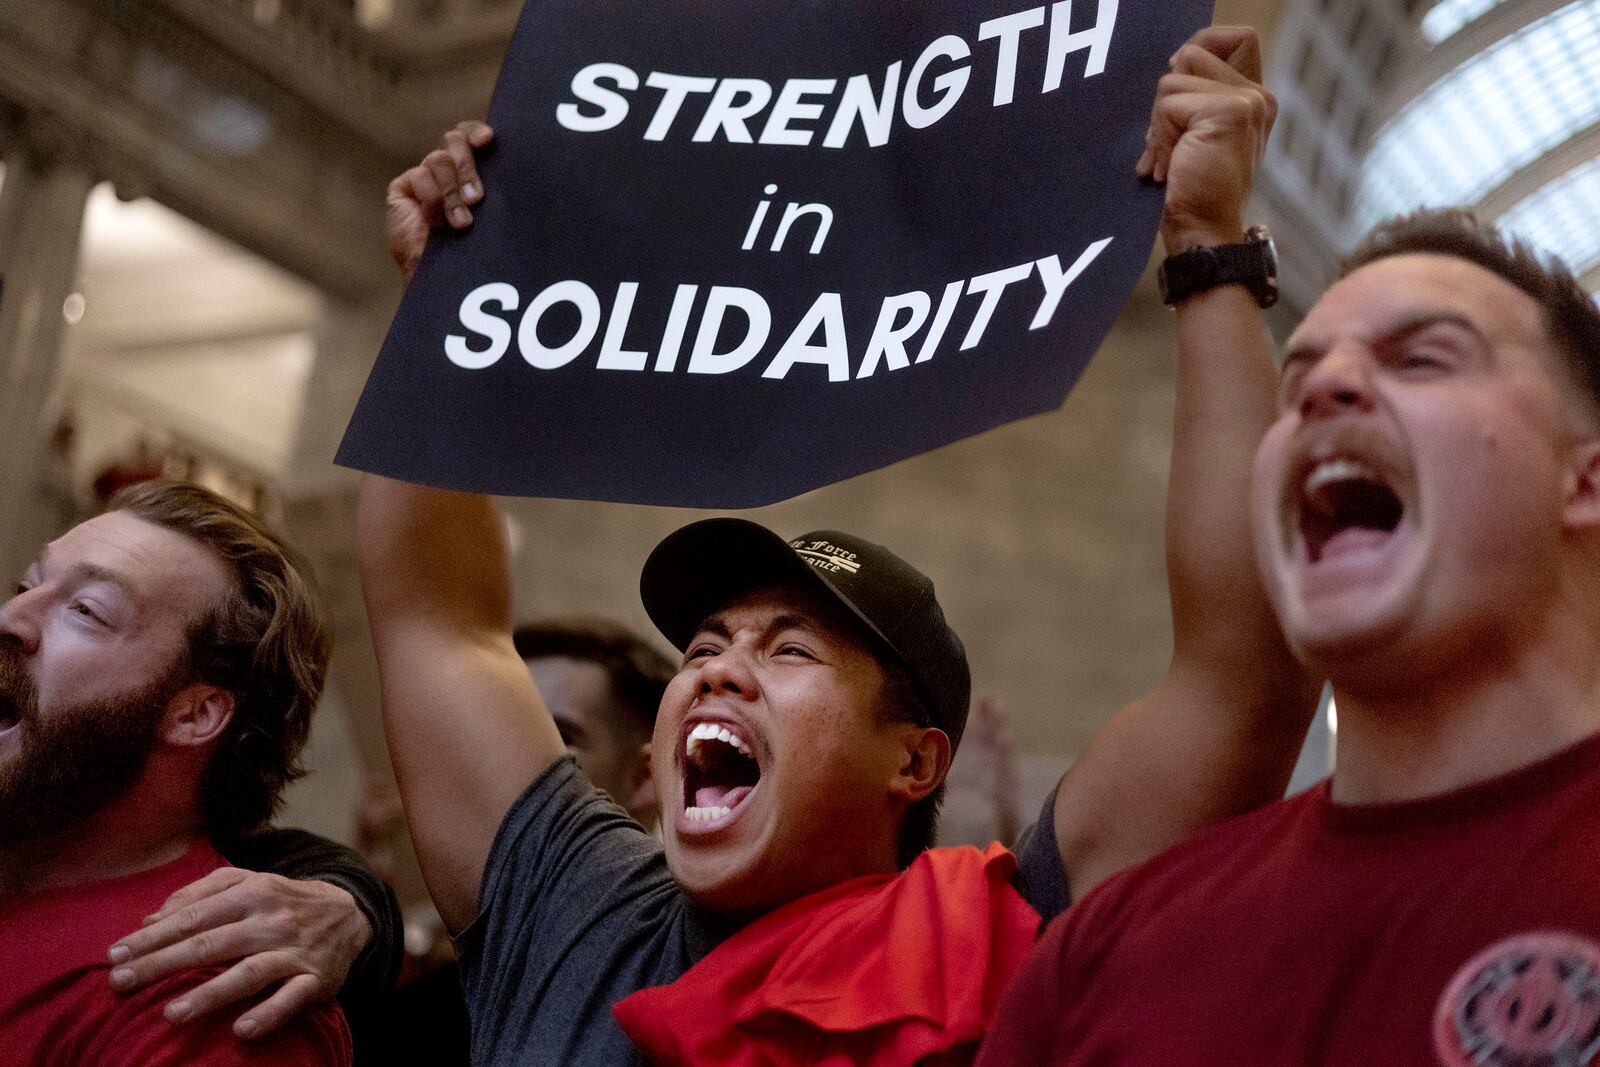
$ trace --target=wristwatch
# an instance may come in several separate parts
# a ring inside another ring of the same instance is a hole
[[[1159,269],[1158,280],[1163,302],[1172,307],[1193,295],[1222,285],[1242,284],[1253,294],[1261,308],[1271,307],[1278,299],[1278,262],[1275,247],[1266,227],[1258,225],[1248,229],[1244,243],[1194,247],[1166,258]]]

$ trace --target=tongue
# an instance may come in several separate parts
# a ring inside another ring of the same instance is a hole
[[[1357,526],[1344,528],[1331,536],[1321,547],[1319,558],[1324,559],[1361,551],[1381,546],[1391,535],[1391,531]]]
[[[708,786],[697,789],[695,795],[695,807],[735,807],[752,790],[752,786],[737,786],[730,789],[722,786]]]

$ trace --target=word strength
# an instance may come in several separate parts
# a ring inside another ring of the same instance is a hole
[[[857,74],[840,83],[836,78],[790,78],[778,85],[756,77],[711,77],[652,71],[643,77],[633,68],[614,62],[594,62],[579,69],[570,83],[573,98],[557,105],[556,119],[565,129],[582,133],[603,132],[622,126],[636,110],[649,114],[641,135],[647,142],[687,136],[690,141],[806,146],[820,135],[823,148],[843,148],[858,124],[871,147],[888,144],[897,113],[910,129],[932,126],[958,106],[971,81],[973,48],[963,37],[951,33],[931,42],[905,71],[903,59],[890,63],[876,88],[870,74]],[[1025,49],[1043,50],[1044,72],[1040,93],[1060,88],[1070,55],[1085,51],[1084,79],[1104,72],[1119,0],[1099,0],[1094,25],[1073,30],[1073,0],[1061,0],[985,21],[978,26],[976,40],[995,49],[995,75],[991,99],[995,108],[1011,103],[1016,93],[1018,61]],[[636,97],[642,88],[656,92]]]
[[[848,332],[840,293],[822,292],[787,333],[775,334],[770,304],[757,292],[743,287],[710,286],[701,301],[699,285],[678,284],[654,350],[628,349],[647,328],[630,327],[639,283],[620,282],[607,314],[595,289],[579,280],[562,280],[536,293],[523,309],[518,288],[506,282],[483,283],[466,294],[459,307],[459,322],[470,334],[449,334],[444,341],[444,356],[459,368],[475,370],[493,366],[515,345],[525,363],[540,370],[558,370],[589,354],[598,370],[675,372],[718,376],[759,366],[762,378],[783,380],[804,364],[833,382],[859,380],[930,361],[954,326],[961,335],[960,352],[980,345],[1001,299],[1033,302],[1030,331],[1049,325],[1066,290],[1113,241],[1107,237],[1089,245],[1066,270],[1057,254],[947,284],[938,294],[917,290],[884,298],[880,305],[865,346],[853,355]],[[541,335],[541,322],[558,307],[562,324],[571,323],[575,309],[577,324],[570,336],[551,346]],[[686,359],[679,358],[694,326]]]

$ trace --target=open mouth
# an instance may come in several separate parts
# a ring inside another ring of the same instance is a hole
[[[685,736],[682,767],[684,775],[684,822],[690,829],[714,829],[726,824],[755,789],[761,777],[761,770],[750,739],[737,724],[726,721],[701,721],[694,724]]]
[[[1354,548],[1385,539],[1396,530],[1404,514],[1404,505],[1399,495],[1382,474],[1361,461],[1341,457],[1322,461],[1312,465],[1301,482],[1298,511],[1299,527],[1311,562],[1315,563],[1343,548]]]

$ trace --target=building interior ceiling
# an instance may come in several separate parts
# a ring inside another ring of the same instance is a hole
[[[94,408],[96,417],[82,417],[77,476],[81,482],[153,429],[175,433],[224,461],[269,481],[282,469],[293,441],[315,352],[311,332],[323,300],[315,287],[151,200],[120,201],[107,183],[91,193],[86,215],[78,286],[65,305],[64,388],[73,406]]]
[[[1284,104],[1265,172],[1266,199],[1286,232],[1300,239],[1290,251],[1292,305],[1300,312],[1328,281],[1340,256],[1379,218],[1425,206],[1465,205],[1568,263],[1591,292],[1600,292],[1600,58],[1600,0],[1302,0],[1288,5],[1270,52],[1269,83]]]

